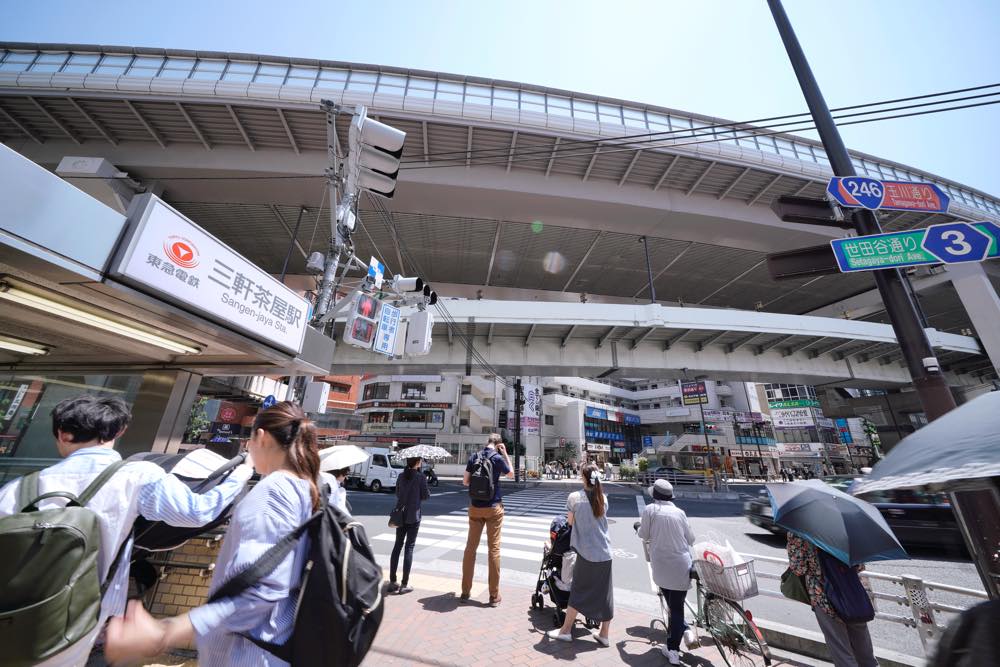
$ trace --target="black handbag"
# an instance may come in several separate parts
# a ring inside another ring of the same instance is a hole
[[[388,521],[388,526],[391,528],[396,528],[404,525],[404,518],[406,509],[404,505],[397,505],[390,513]]]

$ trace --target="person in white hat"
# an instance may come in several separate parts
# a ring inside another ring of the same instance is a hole
[[[684,621],[685,600],[690,584],[690,571],[692,563],[690,548],[696,540],[685,512],[673,504],[673,487],[667,480],[656,481],[649,491],[654,501],[644,508],[637,532],[640,538],[649,544],[649,553],[654,583],[660,588],[668,604],[670,619],[667,644],[661,649],[671,665],[680,665],[679,652],[682,636],[689,646],[697,642]]]

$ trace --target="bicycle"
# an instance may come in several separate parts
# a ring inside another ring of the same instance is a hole
[[[757,584],[752,560],[742,564],[725,567],[715,554],[707,554],[709,558],[695,559],[691,578],[695,580],[695,603],[693,607],[689,597],[684,602],[695,627],[705,629],[712,638],[720,654],[728,667],[768,667],[771,663],[771,654],[764,637],[754,621],[751,613],[740,604],[742,600],[757,595]],[[669,609],[663,592],[653,582],[660,604],[661,617],[650,622],[651,629],[655,629],[657,624],[662,625],[665,632],[669,633]],[[647,562],[649,561],[648,542],[643,542]]]

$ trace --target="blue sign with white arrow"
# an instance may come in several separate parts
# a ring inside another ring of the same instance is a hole
[[[277,401],[275,395],[269,395],[263,400],[262,407],[263,409],[267,409],[275,405]]]

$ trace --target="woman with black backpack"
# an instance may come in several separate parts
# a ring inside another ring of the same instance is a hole
[[[396,528],[396,537],[390,560],[390,581],[387,591],[405,594],[413,590],[408,584],[409,576],[412,564],[413,554],[421,519],[421,503],[430,497],[426,476],[421,471],[422,458],[407,458],[407,467],[397,480],[396,490],[397,504],[390,518],[390,526]],[[401,550],[404,554],[401,584],[397,584],[397,569]]]
[[[255,644],[254,640],[283,645],[292,634],[296,601],[310,541],[303,537],[280,563],[239,595],[218,599],[176,617],[158,620],[149,615],[138,601],[130,602],[124,618],[113,618],[107,628],[106,655],[111,663],[156,655],[196,641],[200,665],[257,665],[276,666],[289,664]],[[284,401],[257,414],[248,446],[250,457],[261,479],[237,506],[217,559],[210,590],[214,592],[232,577],[256,562],[258,558],[305,522],[321,504],[318,485],[320,463],[315,428],[298,406]]]

